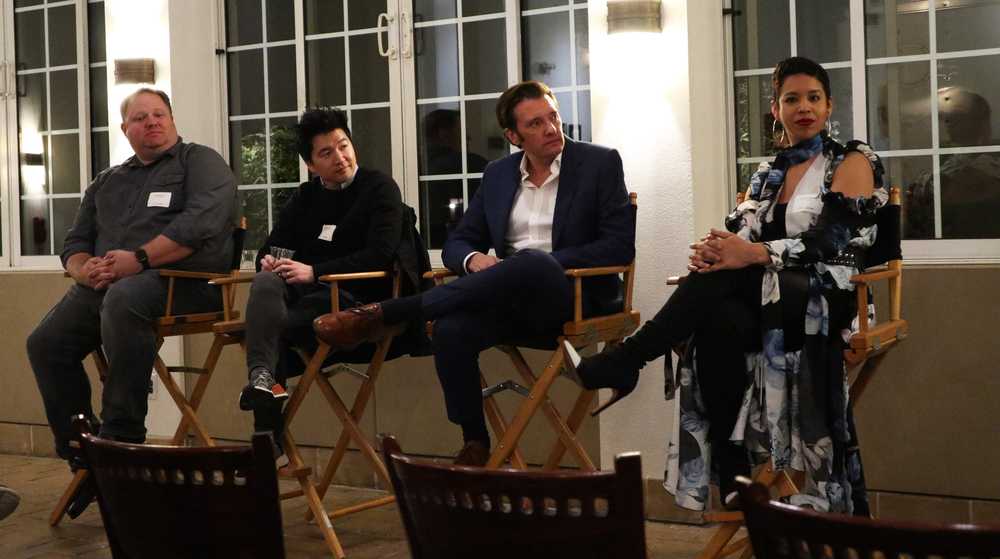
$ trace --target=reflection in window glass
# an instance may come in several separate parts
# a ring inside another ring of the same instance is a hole
[[[52,71],[49,75],[51,91],[50,96],[50,103],[52,123],[52,130],[60,130],[75,129],[79,127],[79,113],[77,89],[77,69]]]
[[[790,56],[789,12],[787,0],[734,0],[733,7],[735,14],[732,19],[733,23],[733,43],[734,69],[741,70],[772,67],[781,60]]]
[[[589,91],[584,90],[577,93],[579,124],[579,137],[577,139],[588,142],[592,141],[591,106],[591,99]]]
[[[832,97],[834,104],[833,112],[830,118],[830,126],[831,136],[842,144],[854,139],[853,110],[853,99],[851,77],[851,70],[846,68],[828,70],[831,83]]]
[[[930,66],[928,62],[917,62],[868,66],[868,104],[869,142],[876,150],[897,149],[918,149],[931,147],[930,92]]]
[[[16,65],[18,70],[26,70],[40,68],[45,66],[45,43],[40,39],[44,37],[44,13],[42,9],[33,11],[17,13],[14,17],[15,21],[15,35],[16,39],[15,50]]]
[[[506,41],[506,26],[504,18],[482,21],[462,23],[464,52],[463,58],[464,66],[465,94],[470,95],[504,91],[507,84]]]
[[[798,55],[812,59],[820,63],[850,60],[850,25],[849,2],[832,2],[828,0],[796,0],[796,23]]]
[[[464,212],[464,204],[461,180],[444,180],[442,181],[421,181],[419,185],[420,199],[421,233],[429,249],[441,249],[448,235],[458,224]]]
[[[304,0],[304,13],[305,31],[306,35],[343,31],[343,0]]]
[[[240,217],[246,217],[248,228],[244,243],[247,248],[258,248],[263,245],[269,231],[268,200],[268,191],[264,189],[239,189],[237,195],[240,206]]]
[[[418,105],[418,166],[420,175],[458,174],[462,172],[462,152],[461,115],[458,102]]]
[[[1000,36],[997,32],[998,21],[1000,21],[1000,2],[993,0],[970,2],[960,2],[953,0],[935,0],[936,14],[937,46],[938,52],[971,50],[975,49],[994,48],[1000,46]]]
[[[543,81],[551,87],[573,86],[570,61],[573,56],[569,30],[569,19],[565,13],[558,12],[538,15],[525,16],[521,18],[522,60],[522,71],[524,79]]]
[[[51,139],[52,158],[51,162],[52,190],[53,194],[62,194],[79,193],[81,184],[80,171],[80,139],[77,133],[69,134],[52,134]]]
[[[359,165],[380,171],[391,176],[392,172],[391,135],[390,110],[387,108],[357,109],[352,110],[350,124],[352,132],[352,139],[354,144]]]
[[[110,156],[109,135],[109,131],[92,132],[91,157],[91,179],[95,177],[102,171],[110,166]]]
[[[107,73],[106,65],[101,67],[91,68],[90,73],[90,105],[91,127],[108,127]]]
[[[262,33],[262,3],[258,0],[226,0],[227,46],[235,46],[261,43],[263,38]]]
[[[377,38],[374,33],[350,37],[351,97],[352,104],[356,104],[380,102],[389,102],[389,82],[388,59],[379,55],[377,47]],[[342,81],[342,77],[337,78]]]
[[[49,248],[50,244],[49,221],[49,199],[43,198],[39,199],[21,199],[21,254],[28,256],[51,254]]]
[[[1000,61],[1000,55],[938,60],[938,113],[941,147],[975,146],[996,144],[1000,143],[996,131],[1000,129],[1000,114],[995,108],[1000,106]]]
[[[1000,213],[1000,153],[961,153],[941,156],[940,176],[941,184],[941,224],[943,238],[960,239],[1000,238],[1000,222],[997,218]]]
[[[433,26],[414,29],[414,43],[417,87],[417,95],[418,99],[454,96],[459,95],[457,29],[456,25]]]
[[[228,55],[229,89],[229,115],[234,116],[238,115],[261,114],[265,111],[264,102],[263,55],[260,49],[255,50],[234,52]]]
[[[234,121],[230,123],[230,161],[238,184],[262,184],[266,182],[267,167],[266,148],[266,143],[264,135],[264,120],[246,120]]]
[[[920,5],[926,6],[926,2],[916,2],[912,0],[865,0],[866,43],[867,57],[872,58],[921,54],[929,53],[929,38],[928,11]]]
[[[354,1],[348,2],[349,18],[349,29],[354,30],[367,29],[371,29],[376,27],[379,14],[387,12],[387,5],[386,0],[365,0],[363,1]]]
[[[496,99],[465,101],[466,119],[466,160],[468,173],[481,173],[489,161],[501,158],[509,154],[508,145],[496,120],[495,111]]]
[[[346,104],[346,99],[344,59],[344,38],[333,38],[307,41],[305,50],[306,66],[307,106],[340,106]]]
[[[933,194],[932,156],[919,156],[917,157],[884,157],[882,161],[886,175],[888,176],[892,186],[898,186],[902,188],[903,239],[929,239],[934,237],[935,227],[935,214]]]
[[[271,118],[270,123],[271,135],[270,139],[271,151],[271,172],[270,183],[298,183],[299,174],[298,155],[296,149],[296,135],[295,130],[296,118],[291,117]]]
[[[491,14],[503,13],[505,8],[504,4],[504,0],[462,0],[462,13],[463,17]]]
[[[564,6],[567,4],[567,0],[521,0],[521,11],[560,6]]]
[[[54,246],[53,254],[61,254],[64,244],[65,238],[74,221],[80,202],[79,198],[61,198],[52,200],[53,224],[53,240]]]
[[[296,94],[296,83],[295,46],[288,46],[275,47],[267,49],[268,63],[268,112],[286,112],[295,111],[297,107]]]
[[[413,5],[413,12],[415,22],[452,18],[457,16],[456,0],[414,0]]]
[[[51,67],[77,64],[76,48],[76,27],[75,6],[70,5],[48,9],[48,53],[49,59],[47,64]]]
[[[734,78],[735,92],[736,126],[737,134],[737,157],[759,157],[772,154],[775,150],[774,136],[772,134],[774,120],[770,112],[770,100],[772,96],[772,88],[769,76],[750,76]]]
[[[267,15],[267,40],[270,42],[288,40],[294,40],[294,9],[292,0],[270,0],[266,3]]]
[[[576,75],[578,84],[586,84],[590,82],[589,33],[588,12],[585,10],[576,10],[574,14],[575,20],[574,26],[575,30],[575,35]]]
[[[104,2],[88,3],[88,39],[89,59],[90,63],[106,62],[106,38],[105,25]]]

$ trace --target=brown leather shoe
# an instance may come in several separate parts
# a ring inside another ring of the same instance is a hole
[[[472,440],[466,443],[458,453],[454,461],[454,465],[485,467],[490,457],[490,451],[488,447],[480,441]]]
[[[376,342],[391,334],[398,334],[405,328],[405,324],[386,326],[384,322],[381,304],[374,303],[348,309],[337,313],[329,313],[316,318],[313,323],[314,330],[319,339],[336,349],[350,350],[366,342]]]

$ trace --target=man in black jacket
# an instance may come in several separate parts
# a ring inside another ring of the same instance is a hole
[[[413,243],[401,242],[413,229],[410,209],[403,205],[399,188],[391,177],[379,171],[358,166],[346,114],[341,110],[309,109],[302,116],[297,127],[299,153],[315,177],[301,185],[280,212],[277,223],[257,255],[257,274],[253,279],[246,311],[246,352],[249,383],[241,392],[240,409],[255,411],[255,431],[271,430],[279,443],[281,436],[281,404],[288,396],[282,384],[288,368],[284,359],[289,347],[314,347],[313,319],[331,309],[330,288],[318,279],[327,274],[390,270],[395,260],[400,260],[411,291],[415,289],[421,269],[409,270],[427,259],[413,258]],[[346,308],[391,297],[391,279],[352,282],[339,292],[341,308]]]

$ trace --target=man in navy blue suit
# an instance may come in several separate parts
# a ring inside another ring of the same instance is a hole
[[[482,350],[512,340],[554,339],[572,316],[572,290],[565,269],[629,264],[634,256],[634,226],[619,155],[615,150],[564,138],[555,94],[542,82],[528,81],[512,86],[501,95],[495,113],[508,141],[521,151],[489,164],[462,220],[446,241],[442,255],[445,265],[461,277],[418,295],[355,308],[318,318],[314,324],[318,336],[333,347],[346,349],[381,338],[387,330],[413,319],[434,320],[433,343],[436,367],[446,400],[448,419],[462,427],[465,444],[455,460],[460,465],[486,465],[490,444],[482,405],[477,356]],[[607,306],[620,296],[621,280],[614,276],[588,278],[584,286],[584,314]]]

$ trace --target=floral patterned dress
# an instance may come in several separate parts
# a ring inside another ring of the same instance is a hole
[[[869,146],[856,140],[842,146],[824,133],[780,152],[771,164],[763,163],[752,178],[747,198],[726,218],[726,228],[751,242],[763,242],[771,259],[764,269],[761,297],[761,351],[746,354],[748,386],[731,440],[743,443],[756,464],[772,458],[777,468],[804,471],[806,480],[801,493],[790,498],[791,503],[825,511],[853,512],[851,480],[861,478],[859,454],[851,448],[846,373],[842,354],[857,310],[850,277],[859,271],[865,250],[875,241],[877,211],[889,201],[881,163]],[[698,385],[696,343],[688,343],[675,377],[667,369],[667,399],[677,394],[674,416],[674,432],[668,445],[665,488],[673,494],[679,507],[703,511],[708,501],[711,476],[711,449],[707,438],[709,424]],[[851,198],[830,190],[835,170],[850,152],[862,153],[872,165],[875,188],[870,198]],[[762,239],[762,227],[771,222],[774,207],[788,167],[816,157],[788,204],[785,220],[786,239]],[[789,308],[802,309],[801,320],[787,320]]]

